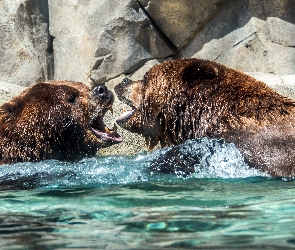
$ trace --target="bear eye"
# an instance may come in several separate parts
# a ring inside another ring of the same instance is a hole
[[[2,105],[2,109],[7,111],[9,113],[14,113],[15,111],[15,106],[9,103],[6,103]]]
[[[73,94],[69,96],[71,97],[68,98],[68,102],[73,103],[75,103],[77,98],[77,95]]]

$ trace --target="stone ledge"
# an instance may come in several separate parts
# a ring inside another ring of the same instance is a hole
[[[11,99],[15,96],[22,92],[22,91],[26,89],[27,88],[19,85],[8,83],[0,82],[0,105],[4,103],[5,102],[9,101]]]
[[[247,74],[251,75],[251,76],[260,81],[264,82],[269,86],[282,95],[290,98],[294,100],[295,100],[295,75],[277,75],[259,72],[248,72]]]

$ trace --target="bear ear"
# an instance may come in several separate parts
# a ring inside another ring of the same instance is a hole
[[[219,75],[219,71],[217,65],[214,63],[210,61],[195,59],[184,68],[182,79],[186,82],[195,82],[199,80],[210,80],[215,78]]]

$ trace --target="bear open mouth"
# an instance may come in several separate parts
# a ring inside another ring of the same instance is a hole
[[[117,94],[119,100],[128,105],[130,107],[127,109],[123,109],[122,113],[116,120],[116,121],[119,125],[122,124],[126,123],[133,115],[137,109],[133,104],[131,100],[127,99],[125,96],[121,96]]]
[[[114,123],[114,127],[111,129],[108,128],[105,124],[103,120],[105,113],[109,110],[113,113],[112,107],[110,105],[110,107],[103,109],[102,112],[92,119],[92,121],[90,125],[92,132],[98,137],[105,141],[111,142],[114,143],[118,143],[122,142],[122,138],[117,132],[117,128],[115,124]]]

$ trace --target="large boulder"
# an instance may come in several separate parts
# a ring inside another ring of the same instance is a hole
[[[153,0],[149,1],[143,0],[139,0],[140,5],[144,8],[148,16],[153,20],[155,24],[165,35],[178,49],[187,44],[197,33],[201,29],[203,25],[209,22],[211,18],[215,15],[221,10],[223,5],[227,0],[210,0],[204,1],[188,0],[184,1],[176,0],[172,0],[168,1],[164,0]]]
[[[85,82],[90,78],[94,81],[95,85],[103,83],[124,73],[130,73],[139,68],[147,61],[156,58],[163,58],[173,55],[173,51],[165,42],[151,23],[136,1],[131,0],[127,1],[113,0],[115,1],[104,0],[100,1],[64,1],[62,6],[59,1],[51,1],[49,6],[50,10],[50,30],[51,34],[54,38],[54,51],[55,79],[70,79],[78,81]]]
[[[0,105],[8,101],[21,92],[27,88],[19,85],[9,83],[1,82],[0,83]]]
[[[0,81],[26,86],[28,86],[35,82],[47,80],[51,76],[50,65],[50,40],[48,30],[49,17],[48,12],[47,0],[16,0],[12,1],[8,0],[2,0],[0,3]]]
[[[219,12],[195,35],[194,39],[183,48],[180,53],[181,57],[195,57],[212,60],[233,68],[245,71],[253,71],[277,74],[282,75],[295,73],[295,17],[294,0],[276,0],[272,1],[250,0],[232,0],[227,2]]]
[[[294,100],[295,100],[295,74],[293,75],[276,75],[267,73],[259,72],[249,72],[247,73],[256,79],[264,82],[269,86],[282,95]]]

